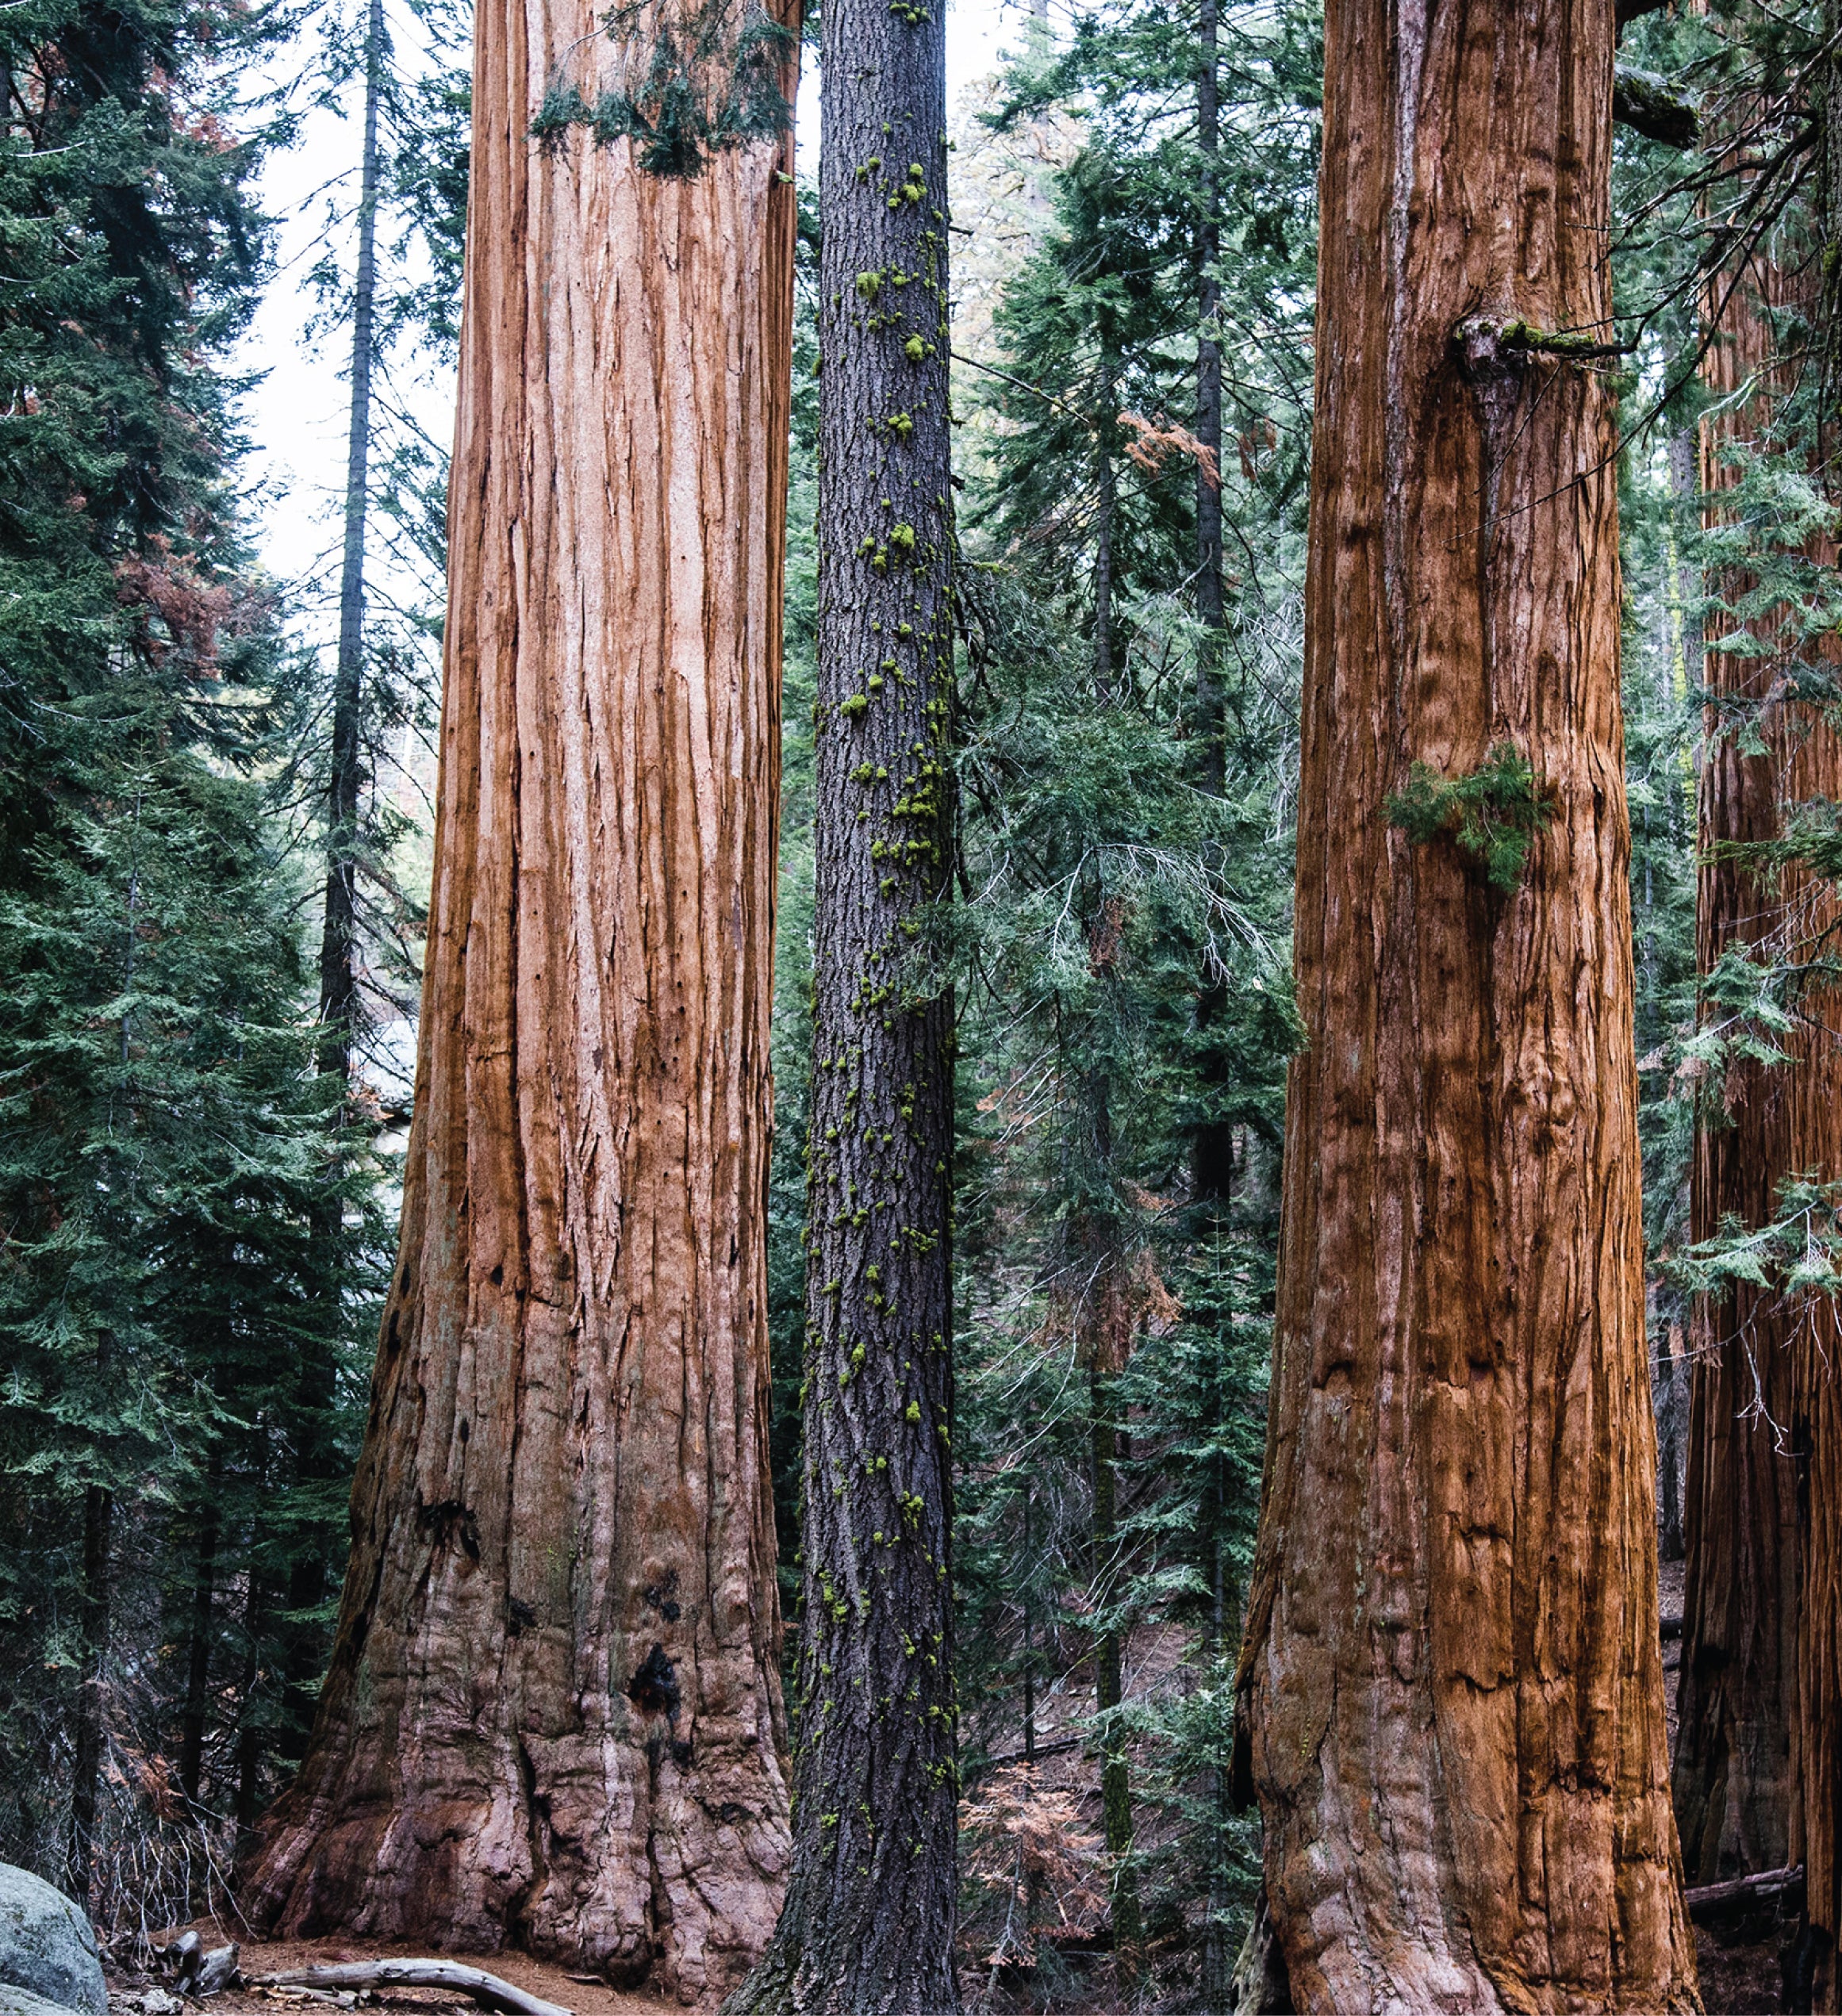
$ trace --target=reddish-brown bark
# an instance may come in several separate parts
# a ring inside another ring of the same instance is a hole
[[[487,0],[480,10],[435,881],[400,1262],[385,1314],[354,1508],[354,1541],[330,1674],[301,1774],[270,1819],[244,1895],[252,1918],[296,1934],[336,1927],[489,1950],[505,1941],[693,1996],[736,1980],[772,1932],[789,1848],[767,1428],[764,1257],[781,611],[794,215],[789,142],[719,154],[692,180],[640,173],[629,143],[534,147],[529,130],[549,85],[573,79],[605,44],[588,0]]]
[[[1590,360],[1545,347],[1544,331],[1606,339],[1613,10],[1590,0],[1522,0],[1487,10],[1334,0],[1328,9],[1322,238],[1295,938],[1298,1001],[1310,1037],[1291,1073],[1267,1478],[1240,1682],[1244,1756],[1264,1819],[1266,1891],[1297,2008],[1311,2011],[1688,2010],[1698,2006],[1668,1788],[1656,1590],[1655,1451],[1645,1347],[1618,629],[1614,394]],[[1499,891],[1448,837],[1414,846],[1387,811],[1418,759],[1456,778],[1507,740],[1527,755],[1552,807],[1517,887]]]
[[[1842,1753],[1842,1327],[1834,1301],[1744,1283],[1697,1309],[1687,1596],[1675,1792],[1692,1876],[1701,1880],[1793,1864],[1806,1865],[1806,1932],[1798,1968],[1814,2009],[1834,2010],[1842,2000],[1835,1954],[1842,1917],[1837,1797]],[[1779,607],[1748,620],[1760,647],[1744,653],[1709,650],[1705,678],[1718,700],[1709,711],[1702,784],[1698,961],[1704,972],[1730,949],[1794,964],[1823,953],[1839,914],[1832,888],[1794,861],[1771,873],[1733,849],[1779,838],[1786,805],[1813,798],[1842,800],[1842,745],[1818,707],[1798,701],[1786,676],[1811,653],[1790,610]],[[1842,1178],[1842,998],[1821,983],[1799,994],[1795,1026],[1779,1039],[1788,1064],[1733,1063],[1697,1140],[1693,1231],[1706,1239],[1729,1219],[1755,1227],[1776,1216],[1779,1184],[1791,1175]],[[1740,480],[1725,447],[1761,439],[1794,376],[1772,326],[1785,310],[1813,305],[1814,276],[1759,255],[1730,298],[1703,370],[1711,391],[1726,400],[1752,383],[1757,395],[1703,427],[1702,478],[1711,524],[1729,515],[1720,496]],[[1736,570],[1718,584],[1729,604],[1756,590],[1756,577]],[[1764,747],[1748,754],[1734,729],[1742,721]],[[1834,547],[1822,541],[1807,556],[1832,567]],[[1733,619],[1710,619],[1711,646]]]
[[[1693,1320],[1691,1402],[1685,1513],[1687,1579],[1674,1792],[1687,1880],[1697,1884],[1786,1865],[1798,1772],[1797,1646],[1799,1577],[1796,1466],[1793,1458],[1794,1334],[1804,1318],[1775,1289],[1740,1282],[1729,1297],[1700,1302]],[[1810,719],[1771,699],[1783,665],[1769,645],[1778,623],[1756,624],[1768,648],[1762,656],[1720,650],[1731,620],[1710,615],[1703,677],[1719,700],[1706,710],[1698,798],[1698,968],[1706,974],[1729,951],[1751,949],[1767,958],[1794,953],[1792,920],[1809,909],[1808,876],[1774,878],[1735,849],[1776,838],[1784,799],[1836,784],[1832,738],[1809,743]],[[1736,1059],[1698,1128],[1691,1180],[1691,1236],[1708,1240],[1730,1218],[1751,1228],[1771,1221],[1780,1181],[1814,1164],[1842,1120],[1825,1121],[1821,1058],[1803,1030],[1788,1040],[1796,1062],[1788,1068]],[[1731,298],[1702,368],[1710,390],[1724,402],[1769,366],[1776,345],[1758,290],[1783,291],[1783,276],[1763,259]],[[1723,448],[1755,437],[1771,413],[1765,394],[1703,425],[1700,477],[1712,524],[1725,515],[1718,495],[1738,480]],[[1751,577],[1733,573],[1718,585],[1735,601],[1756,585]],[[1748,754],[1739,732],[1744,721],[1766,747]]]

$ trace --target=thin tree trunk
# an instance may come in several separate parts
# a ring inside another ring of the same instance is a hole
[[[558,77],[594,95],[612,49],[588,0],[490,0],[479,10],[435,873],[399,1263],[386,1308],[353,1506],[354,1539],[327,1684],[302,1771],[269,1819],[244,1896],[252,1920],[294,1934],[331,1927],[488,1952],[511,1942],[693,1999],[738,1979],[771,1933],[789,1845],[771,1490],[765,1267],[781,620],[795,216],[790,139],[718,152],[692,178],[647,174],[626,139],[602,148],[580,131],[534,147],[531,128]]]
[[[1030,1484],[1027,1478],[1024,1486],[1023,1560],[1026,1574],[1023,1596],[1023,1757],[1026,1763],[1034,1766],[1036,1757],[1036,1709],[1032,1581],[1035,1558],[1033,1530],[1033,1505]]]
[[[1101,1738],[1101,1801],[1103,1837],[1113,1870],[1111,1895],[1112,1933],[1117,1970],[1122,1989],[1137,1977],[1142,1941],[1142,1925],[1136,1872],[1130,1861],[1134,1833],[1128,1760],[1123,1734],[1114,1726]],[[1091,1351],[1089,1363],[1089,1406],[1093,1501],[1092,1538],[1095,1602],[1105,1610],[1119,1603],[1116,1516],[1118,1439],[1104,1363]],[[1094,1648],[1096,1707],[1102,1718],[1111,1715],[1122,1705],[1123,1631],[1116,1622],[1107,1623],[1096,1635]],[[1112,1282],[1096,1278],[1090,1292],[1103,1301],[1110,1300]]]
[[[379,165],[378,126],[386,50],[382,0],[369,0],[364,48],[365,84],[343,538],[333,707],[327,848],[328,864],[320,959],[320,1068],[347,1084],[351,1071],[356,1006],[356,889],[359,800],[361,785],[365,567],[376,276],[375,246]]]
[[[255,1845],[256,1826],[262,1804],[263,1759],[268,1746],[259,1698],[263,1677],[262,1656],[271,1592],[267,1577],[252,1564],[248,1577],[244,1611],[244,1650],[236,1748],[233,1809],[238,1857],[246,1856]]]
[[[953,650],[943,8],[874,0],[828,0],[822,13],[821,403],[812,1094],[808,1215],[800,1707],[793,1860],[786,1902],[771,1949],[730,2011],[914,2016],[954,2010],[957,1779],[950,1576],[952,999],[937,968],[937,921],[950,886],[950,700]]]
[[[1113,647],[1114,532],[1116,509],[1117,479],[1112,446],[1115,427],[1116,385],[1111,368],[1103,370],[1096,443],[1096,498],[1094,577],[1093,676],[1101,705],[1106,704],[1112,693],[1114,667]]]
[[[217,1496],[221,1465],[214,1455],[198,1520],[191,1616],[189,1632],[187,1684],[179,1753],[179,1784],[185,1799],[194,1803],[198,1800],[203,1751],[208,1723],[209,1671],[213,1632],[217,1554],[220,1533],[220,1514]]]
[[[332,713],[320,983],[318,1067],[340,1088],[333,1125],[343,1133],[355,1060],[359,1006],[357,895],[359,799],[363,783],[363,728],[368,470],[375,343],[376,230],[380,167],[378,124],[387,48],[382,0],[369,0],[363,48],[364,88],[343,535]],[[337,1308],[324,1309],[303,1354],[301,1371],[297,1477],[304,1484],[323,1483],[333,1474],[339,1459],[329,1433]],[[285,1631],[283,1711],[277,1748],[290,1761],[299,1762],[309,1740],[325,1643],[320,1628],[294,1621]],[[310,1541],[290,1566],[286,1605],[296,1619],[320,1608],[327,1592],[329,1564]],[[316,1208],[315,1237],[329,1251],[343,1236],[343,1200],[334,1194]]]
[[[1197,236],[1199,335],[1197,352],[1196,439],[1212,455],[1215,477],[1201,458],[1196,466],[1197,616],[1203,630],[1198,659],[1197,724],[1203,746],[1202,775],[1205,788],[1218,794],[1225,783],[1224,699],[1221,685],[1219,634],[1225,621],[1222,507],[1219,481],[1223,430],[1222,355],[1215,327],[1220,305],[1220,229],[1215,174],[1219,145],[1218,0],[1201,0],[1199,20],[1198,144],[1203,167]]]
[[[1203,791],[1217,796],[1226,788],[1226,708],[1222,675],[1222,633],[1225,620],[1221,471],[1223,429],[1222,354],[1216,328],[1220,305],[1220,227],[1216,171],[1219,148],[1218,0],[1201,0],[1199,18],[1198,143],[1203,167],[1197,238],[1199,334],[1195,438],[1209,453],[1212,467],[1199,458],[1196,470],[1197,617],[1203,631],[1198,646],[1195,728],[1199,752],[1197,780]],[[1226,1011],[1226,989],[1205,980],[1197,998],[1197,1094],[1204,1110],[1195,1132],[1191,1159],[1192,1192],[1204,1215],[1222,1210],[1232,1178],[1232,1122],[1218,1110],[1232,1068],[1213,1032]]]
[[[1218,1444],[1203,1503],[1201,1564],[1210,1590],[1209,1653],[1214,1684],[1225,1681],[1232,1669],[1237,1605],[1229,1572],[1227,1542],[1228,1501],[1226,1459],[1219,1444],[1226,1424],[1224,1382],[1219,1361],[1209,1376],[1205,1420]],[[1201,2006],[1208,2016],[1228,2016],[1236,1956],[1226,1936],[1231,1899],[1226,1849],[1233,1807],[1229,1758],[1222,1754],[1211,1773],[1212,1815],[1201,1968]],[[1232,1201],[1233,1139],[1230,1133],[1224,1205]]]
[[[93,1484],[86,1489],[79,1642],[81,1664],[74,1730],[71,1799],[71,1831],[67,1865],[67,1887],[72,1895],[86,1903],[90,1894],[102,1760],[106,1739],[106,1665],[109,1638],[110,1559],[114,1507],[113,1492]],[[99,1370],[106,1354],[98,1350]]]
[[[1240,1765],[1261,1803],[1267,1897],[1300,2010],[1690,2010],[1698,2006],[1667,1781],[1656,1578],[1655,1452],[1644,1327],[1626,808],[1622,779],[1614,397],[1602,374],[1526,345],[1527,331],[1606,332],[1612,10],[1588,0],[1415,12],[1383,0],[1333,0],[1329,8],[1295,940],[1297,996],[1309,1037],[1291,1071],[1267,1478],[1239,1681]],[[1517,887],[1499,891],[1449,835],[1414,845],[1389,812],[1416,759],[1457,778],[1506,740],[1525,753],[1552,807]]]
[[[1684,1560],[1687,1550],[1683,1513],[1683,1482],[1684,1453],[1683,1388],[1689,1376],[1676,1349],[1677,1333],[1674,1325],[1665,1325],[1661,1332],[1658,1354],[1660,1392],[1656,1409],[1659,1436],[1659,1552],[1663,1562]]]

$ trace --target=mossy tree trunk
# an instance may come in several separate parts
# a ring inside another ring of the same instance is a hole
[[[823,10],[820,309],[821,390],[813,1078],[809,1162],[802,1604],[794,1853],[786,1902],[771,1949],[729,2011],[931,2016],[954,2007],[957,1792],[950,1597],[952,1002],[935,967],[934,928],[950,873],[950,706],[952,657],[943,10],[938,0],[829,0]]]
[[[1238,1686],[1243,1767],[1263,1810],[1266,1893],[1297,2008],[1311,2012],[1690,2010],[1698,2006],[1668,1788],[1656,1583],[1655,1454],[1644,1331],[1627,819],[1622,772],[1614,394],[1602,373],[1541,347],[1541,332],[1606,338],[1613,10],[1594,0],[1520,0],[1489,9],[1413,9],[1385,0],[1330,0],[1327,48],[1295,939],[1297,997],[1310,1039],[1291,1070],[1268,1470]],[[1458,779],[1507,741],[1529,759],[1551,812],[1513,887],[1500,890],[1449,834],[1414,845],[1389,813],[1416,760]]]
[[[479,9],[434,884],[400,1256],[384,1315],[332,1668],[300,1776],[269,1818],[244,1891],[253,1922],[296,1935],[337,1930],[486,1951],[508,1943],[692,1999],[738,1980],[771,1934],[789,1845],[768,1428],[765,1257],[781,600],[795,215],[789,140],[740,146],[673,180],[643,171],[631,141],[531,135],[551,86],[605,56],[602,18],[587,0],[489,0]]]

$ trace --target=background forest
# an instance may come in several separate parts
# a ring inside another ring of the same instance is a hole
[[[466,191],[469,21],[439,1],[23,0],[0,10],[0,1853],[83,1895],[116,1938],[224,1905],[231,1867],[300,1755],[320,1680],[346,1552],[347,1500],[393,1250],[428,873],[446,450],[430,439],[429,385],[452,371]],[[1258,1822],[1231,1796],[1231,1682],[1259,1508],[1287,1064],[1322,59],[1312,0],[1107,0],[1012,25],[1012,53],[951,113],[959,784],[951,952],[958,1012],[954,1424],[963,1981],[1052,2003],[1133,1999],[1218,2007],[1259,1878]],[[1623,5],[1613,199],[1628,785],[1660,1532],[1667,1624],[1693,1536],[1690,1355],[1737,1294],[1775,1321],[1842,1274],[1832,1167],[1781,1166],[1691,1223],[1690,1168],[1730,1133],[1733,1075],[1806,1069],[1839,874],[1837,809],[1822,790],[1775,787],[1770,832],[1709,830],[1719,765],[1779,749],[1760,726],[1790,680],[1811,720],[1833,713],[1832,13],[1717,0],[1705,8]],[[816,204],[801,190],[784,708],[770,1205],[776,1511],[786,1610],[798,1599],[800,1352],[804,1317],[817,551]],[[267,294],[301,294],[301,338],[350,367],[351,427],[336,565],[258,554],[240,337]],[[313,133],[328,178],[315,261],[278,267],[264,167]],[[1773,1865],[1747,1857],[1677,1791],[1691,1881]],[[1723,933],[1706,894],[1723,861],[1748,882],[1751,922]]]

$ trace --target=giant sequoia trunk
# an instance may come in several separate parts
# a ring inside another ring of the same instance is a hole
[[[1310,1037],[1291,1073],[1268,1471],[1240,1681],[1241,1760],[1264,1812],[1267,1895],[1298,2007],[1313,2011],[1689,2010],[1698,2005],[1668,1790],[1655,1573],[1654,1443],[1645,1354],[1625,810],[1620,712],[1614,393],[1579,346],[1605,335],[1613,10],[1595,0],[1524,0],[1490,9],[1334,0],[1328,10],[1321,259],[1298,874],[1296,991]],[[1418,761],[1456,780],[1508,742],[1527,756],[1552,816],[1506,888],[1448,830],[1417,845],[1390,809]]]
[[[244,1899],[259,1924],[301,1934],[332,1928],[489,1950],[506,1941],[690,1995],[735,1978],[770,1934],[789,1851],[767,1429],[764,1259],[781,569],[794,212],[785,144],[723,152],[689,180],[641,173],[631,142],[528,137],[547,90],[606,48],[589,0],[486,0],[479,13],[435,880],[400,1260],[385,1313],[353,1510],[354,1540],[328,1680],[301,1775],[268,1820]]]
[[[732,2016],[917,2016],[954,2010],[957,1799],[950,1591],[952,1001],[938,966],[937,908],[947,897],[952,841],[948,711],[953,662],[943,13],[938,0],[827,0],[823,10],[820,310],[821,400],[812,1087],[808,1205],[800,1732],[793,1868],[773,1947],[731,2007]]]
[[[1799,1563],[1797,1469],[1792,1444],[1797,1337],[1826,1313],[1794,1305],[1775,1288],[1740,1282],[1729,1297],[1705,1301],[1695,1311],[1684,1536],[1687,1567],[1674,1791],[1686,1868],[1691,1882],[1783,1866],[1790,1859],[1799,1750],[1797,1671]],[[1782,698],[1783,660],[1770,646],[1779,624],[1767,617],[1754,625],[1767,648],[1759,655],[1721,650],[1719,617],[1710,620],[1704,676],[1719,702],[1709,711],[1699,788],[1698,968],[1706,974],[1729,951],[1754,951],[1768,960],[1790,956],[1813,919],[1810,877],[1794,867],[1776,876],[1733,850],[1776,838],[1787,798],[1842,795],[1842,769],[1834,737]],[[1832,1042],[1806,1025],[1788,1037],[1789,1067],[1736,1059],[1698,1128],[1691,1183],[1692,1236],[1709,1239],[1730,1218],[1750,1227],[1770,1221],[1782,1179],[1812,1168],[1842,1175],[1842,1091]],[[1750,293],[1734,295],[1703,367],[1710,389],[1725,401],[1768,368],[1776,344],[1760,303]],[[1756,435],[1770,416],[1769,394],[1704,424],[1702,481],[1713,523],[1724,516],[1717,493],[1737,479],[1720,450]],[[1767,259],[1752,265],[1757,282],[1782,296],[1784,278]],[[1730,603],[1756,588],[1752,577],[1733,574],[1718,584]],[[1748,753],[1735,724],[1743,716],[1757,730],[1763,751]]]

